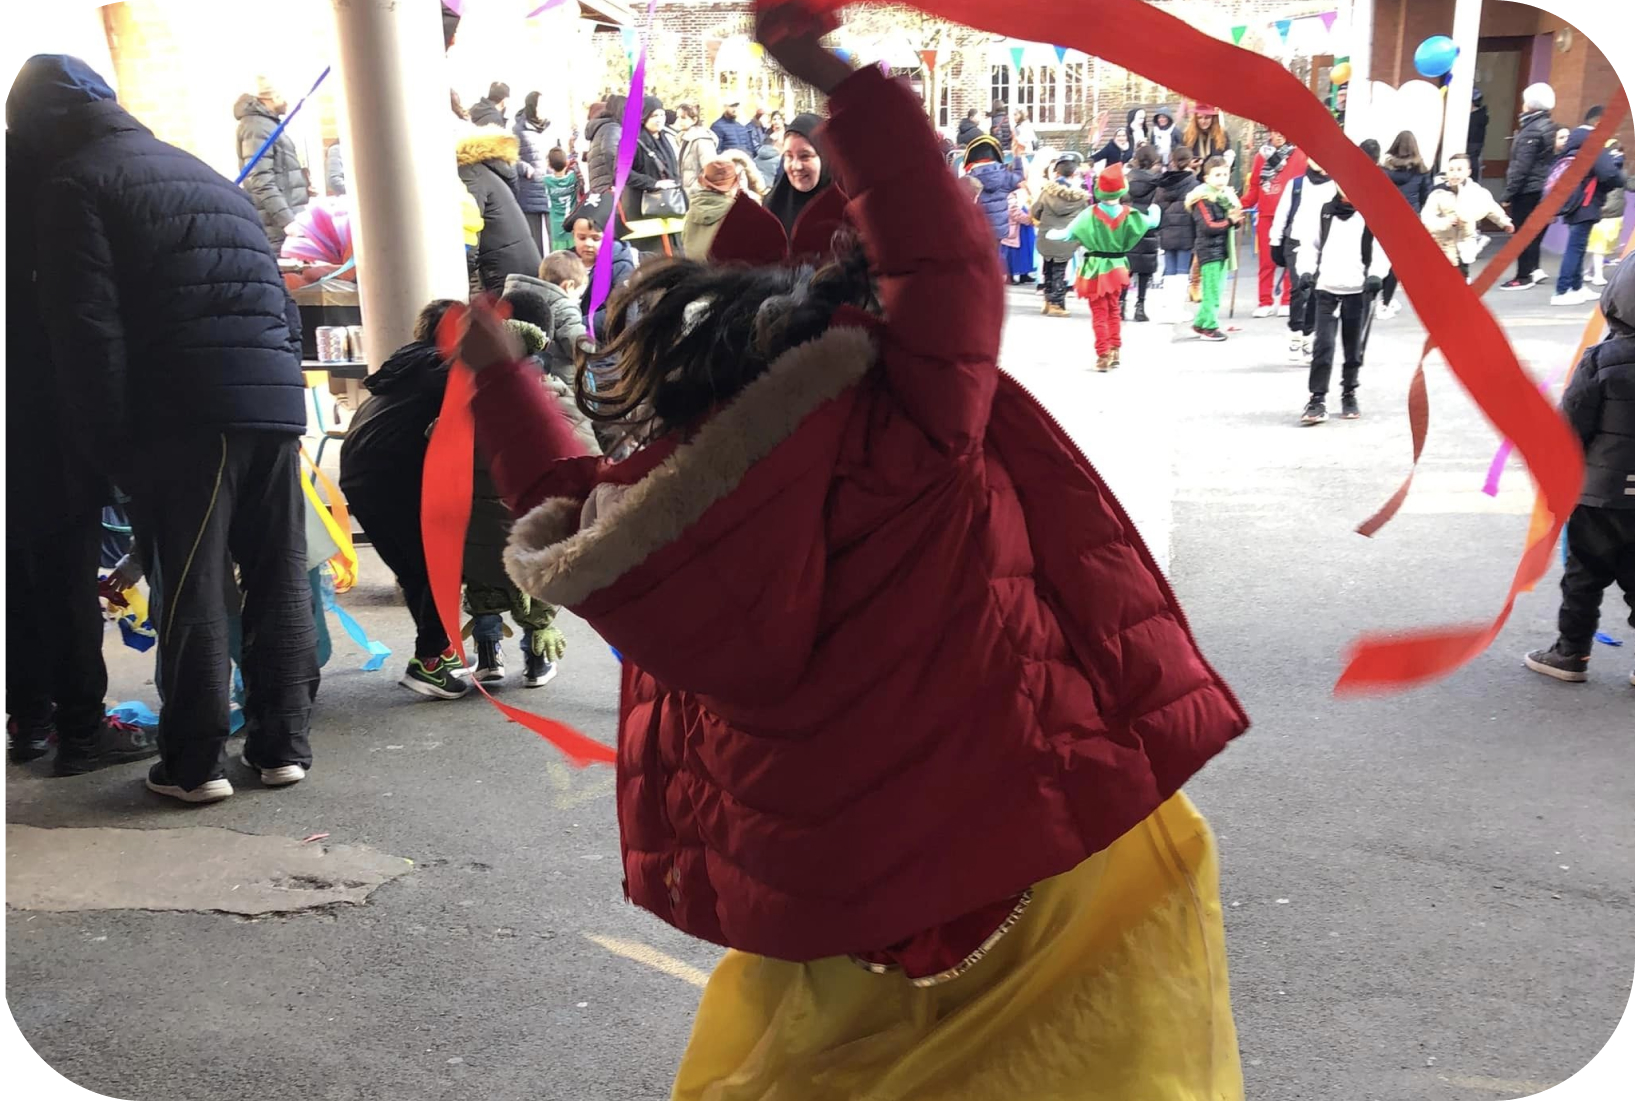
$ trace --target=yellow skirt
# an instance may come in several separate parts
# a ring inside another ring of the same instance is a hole
[[[1235,1032],[1230,1011],[1216,851],[1208,826],[1185,797],[1178,794],[1108,848],[1067,873],[1039,884],[1015,926],[967,973],[940,986],[918,989],[900,975],[876,975],[841,957],[799,965],[734,951],[727,953],[707,985],[671,1097],[680,1101],[1057,1101],[1241,1101],[1243,1090]]]
[[[1595,224],[1588,239],[1586,250],[1588,254],[1610,255],[1617,252],[1622,233],[1623,221],[1622,216],[1614,218],[1604,218]]]

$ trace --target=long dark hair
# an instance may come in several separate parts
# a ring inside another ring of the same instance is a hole
[[[592,420],[643,429],[647,438],[690,426],[760,376],[779,355],[824,333],[838,308],[849,305],[874,312],[879,310],[867,257],[854,237],[844,241],[835,259],[821,268],[756,268],[734,265],[706,265],[682,259],[642,267],[612,302],[607,342],[594,355],[605,367],[588,366],[576,374],[575,394],[578,407]]]
[[[525,96],[524,107],[522,113],[529,124],[533,125],[536,129],[543,130],[549,125],[549,120],[544,119],[538,112],[538,103],[541,93],[537,91],[531,91]]]
[[[1422,157],[1417,139],[1411,130],[1401,130],[1386,154],[1418,172],[1428,171]]]

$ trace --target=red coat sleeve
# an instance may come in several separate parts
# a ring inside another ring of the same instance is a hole
[[[1245,211],[1256,209],[1261,197],[1261,176],[1265,163],[1265,158],[1263,154],[1257,153],[1252,163],[1248,184],[1241,198],[1241,205]]]
[[[571,426],[540,379],[538,367],[524,360],[510,365],[491,367],[478,373],[472,404],[478,447],[487,460],[490,477],[515,516],[522,516],[548,497],[560,495],[583,495],[587,487],[571,484],[579,479],[570,477],[584,465],[559,461],[586,455]]]
[[[826,138],[852,196],[851,215],[860,228],[876,274],[887,319],[881,344],[886,381],[904,410],[937,445],[956,456],[976,448],[984,435],[997,382],[997,362],[1004,311],[1004,293],[995,238],[964,186],[947,170],[921,104],[905,84],[886,78],[871,66],[852,75],[832,92]]]

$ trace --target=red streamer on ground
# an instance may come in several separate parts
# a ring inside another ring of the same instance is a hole
[[[472,507],[475,448],[475,432],[471,401],[475,388],[474,374],[454,357],[464,308],[450,308],[438,328],[438,344],[446,358],[452,360],[440,415],[429,440],[423,470],[421,527],[427,570],[441,624],[456,651],[465,659],[461,627],[461,592],[464,544]],[[615,762],[614,750],[561,723],[496,700],[480,683],[472,683],[507,718],[537,733],[561,751],[574,766]]]
[[[1028,40],[1061,43],[1103,58],[1187,96],[1280,129],[1332,174],[1373,229],[1452,370],[1488,418],[1525,458],[1554,520],[1546,538],[1532,540],[1524,551],[1503,609],[1492,623],[1362,637],[1353,645],[1335,692],[1399,689],[1447,675],[1482,652],[1501,629],[1518,593],[1546,570],[1557,533],[1576,502],[1584,469],[1578,442],[1523,369],[1499,325],[1426,232],[1408,204],[1364,153],[1347,139],[1331,115],[1309,90],[1275,61],[1214,39],[1179,19],[1138,0],[1038,0],[1025,6],[998,0],[925,0],[910,5],[929,13],[984,30]],[[1596,132],[1620,122],[1629,109],[1621,93]],[[798,0],[814,12],[840,8],[840,0]],[[1424,413],[1422,382],[1410,407]]]

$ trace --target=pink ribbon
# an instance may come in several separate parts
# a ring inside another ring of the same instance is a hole
[[[594,267],[589,305],[586,321],[592,328],[591,336],[594,340],[594,317],[611,292],[613,251],[617,233],[618,207],[632,167],[643,117],[642,106],[645,89],[645,73],[647,57],[647,38],[644,32],[638,57],[632,72],[628,97],[622,119],[622,131],[618,148],[612,196],[612,206]],[[652,25],[656,0],[647,0],[647,27]]]

